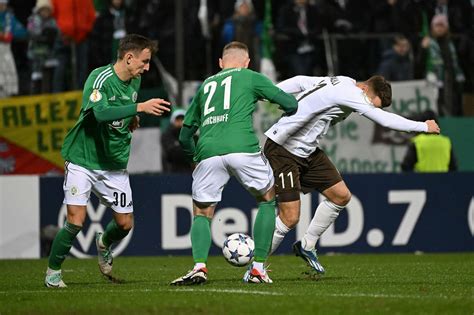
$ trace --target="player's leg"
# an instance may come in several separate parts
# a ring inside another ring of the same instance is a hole
[[[55,237],[52,244],[51,251],[48,262],[48,267],[45,279],[45,285],[48,287],[64,287],[66,286],[62,280],[61,267],[71,248],[74,240],[81,229],[86,216],[86,206],[89,199],[92,185],[94,180],[94,176],[93,172],[79,166],[66,162],[65,167],[65,178],[63,184],[64,195],[65,193],[64,203],[67,204],[67,217],[63,227],[59,231]]]
[[[204,284],[207,280],[207,263],[208,255],[212,242],[210,225],[215,209],[215,203],[210,204],[198,202],[194,200],[193,203],[193,214],[194,216],[191,228],[191,234],[192,252],[194,263],[193,268],[185,275],[176,279],[169,284],[173,285],[189,285]]]
[[[258,210],[253,229],[253,237],[255,245],[254,261],[247,272],[244,277],[244,281],[248,282],[263,283],[272,283],[271,279],[267,275],[264,264],[267,259],[271,245],[272,238],[275,225],[275,194],[273,186],[274,182],[273,172],[266,158],[260,153],[250,154],[236,153],[234,154],[229,154],[224,157],[226,163],[231,172],[247,191],[254,195],[258,204]]]
[[[255,244],[254,260],[245,275],[243,281],[251,283],[271,283],[273,282],[268,275],[265,267],[265,263],[269,255],[272,242],[273,233],[275,228],[275,209],[276,205],[274,188],[273,187],[262,196],[257,197],[258,209],[253,228],[253,236]]]
[[[324,273],[325,271],[318,258],[315,246],[317,241],[322,234],[335,220],[341,211],[350,199],[350,193],[336,168],[322,150],[318,149],[312,154],[310,161],[309,168],[301,180],[304,192],[308,192],[315,189],[320,191],[325,195],[327,199],[320,203],[317,208],[314,216],[302,240],[294,243],[293,248],[296,255],[304,259],[312,269],[318,273]]]
[[[207,263],[208,255],[212,242],[210,225],[217,204],[221,199],[222,192],[223,188],[230,178],[221,156],[208,158],[199,163],[193,173],[192,196],[193,194],[193,221],[191,227],[191,235],[192,251],[194,263],[193,269],[183,276],[176,279],[169,284],[173,285],[192,285],[205,283],[207,280]]]
[[[275,190],[277,198],[278,214],[275,221],[275,225],[270,252],[271,255],[279,246],[288,232],[295,227],[299,220],[300,210],[300,193],[301,188],[300,183],[301,170],[305,169],[307,162],[303,159],[293,155],[281,146],[277,144],[270,139],[267,139],[264,150],[272,168],[274,174]]]
[[[215,211],[216,203],[204,203],[193,200],[193,222],[191,228],[191,234],[192,252],[194,263],[195,264],[193,269],[197,269],[206,268],[206,265],[210,248],[212,243],[211,230],[211,221]]]
[[[309,250],[315,247],[320,237],[337,218],[340,212],[347,204],[350,200],[351,194],[344,181],[341,181],[321,192],[327,198],[321,202],[318,206],[311,222],[302,240],[302,248]]]
[[[102,203],[113,209],[113,218],[106,227],[104,233],[96,233],[96,244],[98,256],[98,264],[100,272],[104,275],[111,276],[113,264],[113,258],[111,249],[113,245],[119,242],[127,236],[133,227],[134,221],[133,210],[133,201],[128,172],[121,170],[117,171],[97,171],[100,175],[101,180],[94,184],[92,190]]]

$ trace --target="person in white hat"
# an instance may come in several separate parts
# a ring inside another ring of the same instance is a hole
[[[30,38],[28,49],[28,57],[30,61],[32,70],[31,75],[31,94],[50,93],[52,89],[52,77],[54,69],[57,65],[58,61],[53,55],[53,47],[58,35],[58,28],[55,20],[52,15],[53,8],[49,0],[37,0],[36,5],[33,10],[33,12],[28,19],[27,27]]]

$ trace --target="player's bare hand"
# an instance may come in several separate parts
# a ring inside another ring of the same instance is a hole
[[[425,123],[427,124],[428,128],[427,134],[428,133],[435,134],[439,134],[440,132],[440,127],[438,125],[435,121],[436,120],[426,120]]]
[[[137,112],[144,112],[152,115],[159,116],[163,115],[163,113],[171,111],[170,110],[170,106],[171,104],[167,101],[158,98],[154,98],[142,103],[138,103],[137,108]]]
[[[134,116],[132,120],[129,125],[129,130],[132,132],[139,128],[140,126],[139,121],[140,123],[140,117],[138,116]]]

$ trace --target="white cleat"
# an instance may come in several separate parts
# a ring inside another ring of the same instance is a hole
[[[63,282],[62,277],[61,270],[53,270],[49,268],[48,269],[46,273],[45,281],[44,283],[47,288],[65,288],[68,286]]]
[[[198,285],[205,284],[207,281],[207,276],[208,270],[204,267],[199,269],[194,269],[188,272],[186,275],[176,279],[169,284],[178,286],[185,285]]]
[[[267,270],[264,270],[263,273],[256,268],[252,268],[248,270],[247,270],[244,276],[243,281],[247,283],[273,283],[273,282],[268,275]]]
[[[111,247],[107,248],[102,244],[101,239],[103,233],[96,233],[96,245],[97,249],[98,261],[99,268],[101,273],[106,276],[110,276],[112,272],[113,262],[113,257],[110,248]]]

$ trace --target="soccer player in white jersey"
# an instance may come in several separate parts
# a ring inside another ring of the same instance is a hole
[[[374,76],[363,82],[357,82],[351,78],[343,76],[320,77],[297,76],[277,84],[284,92],[297,94],[298,110],[294,115],[281,117],[265,134],[268,138],[265,144],[264,153],[269,160],[275,176],[275,186],[279,210],[272,243],[271,254],[275,251],[287,233],[296,226],[299,220],[300,210],[300,192],[306,193],[317,189],[326,199],[319,204],[304,237],[293,244],[293,251],[304,260],[317,274],[323,274],[325,270],[318,260],[315,245],[322,234],[335,220],[350,200],[351,194],[338,171],[326,155],[319,147],[319,142],[331,126],[347,118],[353,111],[385,127],[400,131],[413,132],[439,133],[440,129],[434,120],[419,122],[406,119],[398,115],[381,110],[391,104],[391,85],[381,76]]]

